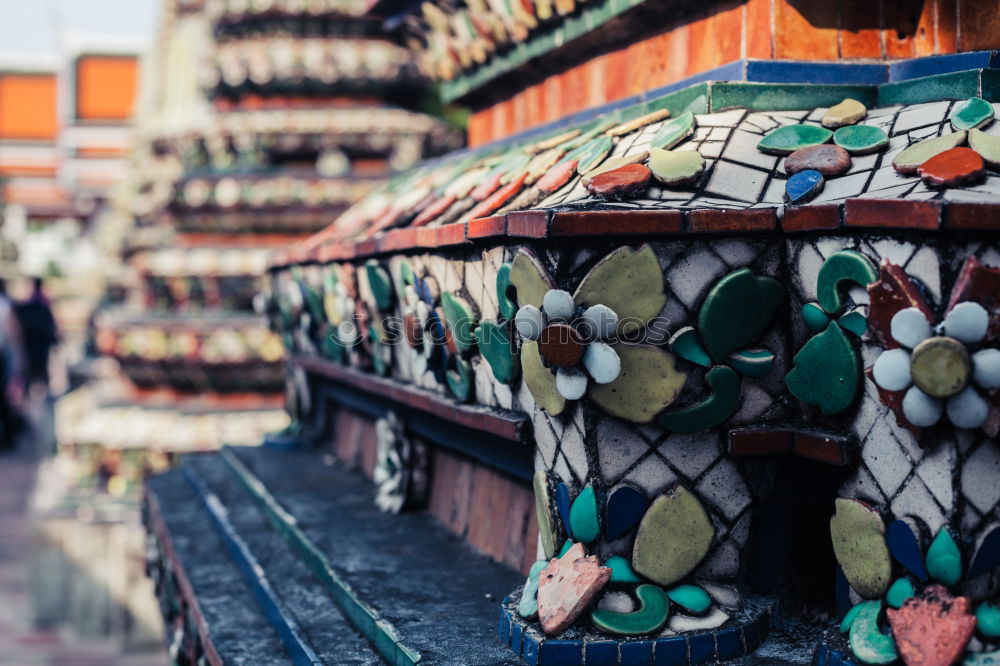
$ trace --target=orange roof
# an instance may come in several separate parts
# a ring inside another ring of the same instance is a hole
[[[55,74],[45,73],[26,73],[4,72],[0,74],[0,139],[55,140],[58,130],[56,103],[57,91]]]
[[[138,81],[138,59],[134,56],[83,55],[76,60],[76,117],[83,120],[114,121],[127,120],[131,115],[136,96]]]

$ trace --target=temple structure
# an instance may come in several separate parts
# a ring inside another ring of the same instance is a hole
[[[189,661],[291,663],[680,665],[743,660],[748,663],[984,665],[1000,660],[1000,448],[1000,177],[999,70],[1000,10],[972,0],[889,3],[604,1],[407,3],[384,0],[369,8],[406,44],[446,100],[470,107],[469,146],[395,175],[308,240],[287,246],[270,259],[265,310],[290,355],[292,429],[266,446],[195,457],[150,483],[146,498],[151,573]]]

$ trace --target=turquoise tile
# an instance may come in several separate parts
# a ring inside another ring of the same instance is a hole
[[[709,99],[713,83],[700,83],[691,86],[648,101],[644,105],[644,113],[655,111],[665,108],[670,111],[671,116],[675,117],[688,110],[696,114],[703,114],[709,112]]]
[[[817,107],[832,106],[847,97],[856,99],[869,107],[874,106],[877,96],[877,87],[872,85],[828,85],[794,84],[729,83],[719,82],[713,84],[711,91],[711,108],[713,112],[736,107],[743,107],[756,111],[795,110],[810,110]]]
[[[996,69],[984,69],[981,74],[981,92],[980,97],[990,102],[1000,102],[1000,70]]]
[[[957,72],[924,77],[893,83],[884,84],[879,90],[877,105],[884,106],[913,104],[945,100],[961,100],[980,95],[980,83],[982,70],[969,70],[962,72]]]

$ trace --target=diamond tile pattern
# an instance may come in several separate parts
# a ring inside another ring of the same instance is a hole
[[[696,116],[697,128],[692,136],[673,149],[678,150],[698,149],[706,160],[706,174],[694,188],[675,189],[649,188],[644,198],[613,202],[595,201],[576,177],[536,207],[565,209],[588,208],[597,204],[609,208],[741,208],[782,205],[786,177],[782,158],[761,153],[756,147],[763,134],[779,126],[802,122],[817,125],[826,109],[820,108],[810,112],[765,112],[749,113],[740,109]],[[856,197],[930,199],[974,201],[1000,195],[1000,175],[991,173],[983,182],[970,187],[942,190],[927,189],[918,178],[899,176],[891,166],[892,159],[911,143],[953,131],[948,120],[954,102],[945,101],[874,109],[860,123],[882,127],[890,137],[890,146],[884,152],[854,157],[851,170],[843,176],[827,179],[824,190],[811,203],[827,203]],[[648,150],[650,140],[662,123],[656,123],[642,131],[625,137],[614,147],[613,156],[622,156]],[[1000,136],[1000,122],[994,122],[983,131]]]

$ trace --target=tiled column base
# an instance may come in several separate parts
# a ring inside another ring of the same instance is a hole
[[[812,662],[812,666],[859,666],[852,660],[852,656],[848,652],[838,650],[826,644],[822,644],[817,649]]]
[[[681,666],[731,660],[750,654],[761,645],[769,634],[771,606],[748,603],[746,609],[735,617],[733,622],[709,631],[648,638],[614,640],[603,634],[591,633],[569,630],[576,636],[572,639],[548,639],[540,630],[537,623],[524,620],[517,612],[519,590],[506,598],[501,606],[498,629],[499,639],[531,666],[577,666],[584,663],[588,666]]]

